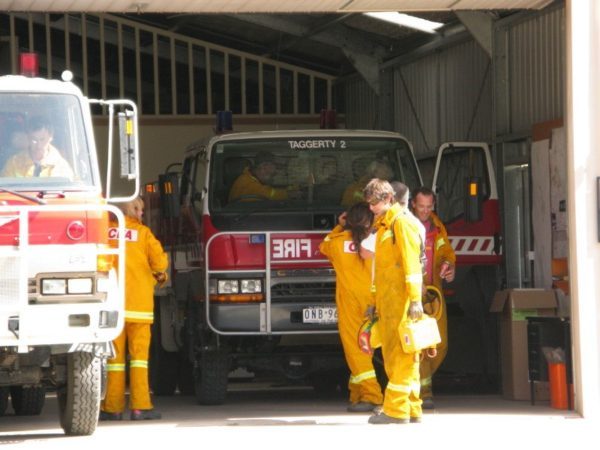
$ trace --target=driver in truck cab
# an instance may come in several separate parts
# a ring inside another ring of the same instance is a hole
[[[27,125],[27,146],[9,159],[4,166],[2,172],[2,176],[9,177],[62,177],[72,180],[74,175],[69,163],[65,160],[58,149],[52,145],[53,137],[53,128],[49,120],[41,116],[31,117]]]
[[[290,198],[296,198],[300,195],[297,187],[291,186],[287,188],[275,188],[271,184],[277,171],[274,155],[270,152],[262,151],[255,156],[253,166],[244,168],[243,172],[234,182],[229,193],[228,202],[241,201],[282,200]]]

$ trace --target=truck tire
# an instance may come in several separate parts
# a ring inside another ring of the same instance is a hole
[[[10,389],[7,387],[0,387],[0,417],[4,415],[8,406],[8,401]]]
[[[12,386],[10,389],[11,403],[16,415],[21,416],[31,416],[40,415],[45,402],[45,387],[41,385],[36,385],[34,386]]]
[[[101,391],[101,360],[92,353],[84,352],[75,352],[67,355],[67,384],[59,388],[57,392],[61,427],[67,435],[80,436],[93,434],[96,428],[99,414]]]
[[[224,403],[226,397],[230,362],[228,354],[223,351],[208,351],[202,353],[195,372],[195,390],[197,402],[202,405],[219,405]]]

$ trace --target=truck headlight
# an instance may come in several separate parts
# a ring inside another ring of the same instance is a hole
[[[239,285],[238,280],[218,280],[218,294],[237,294],[239,291]]]
[[[262,279],[241,279],[241,293],[245,294],[248,293],[262,293]]]
[[[65,295],[67,291],[67,279],[41,279],[41,295]]]
[[[93,290],[92,287],[93,283],[91,278],[75,278],[71,279],[68,279],[68,294],[91,294]]]

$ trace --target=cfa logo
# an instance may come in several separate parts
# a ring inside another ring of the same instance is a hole
[[[302,239],[273,239],[272,244],[272,258],[278,259],[289,258],[294,258],[309,257],[312,255],[311,246],[311,240],[306,238]]]
[[[344,241],[344,253],[355,253],[357,252],[357,248],[355,243],[352,241]]]
[[[134,241],[134,242],[138,240],[138,231],[133,229],[125,229],[125,240],[130,241]],[[110,227],[108,233],[109,240],[117,240],[118,238],[118,228],[114,227]]]

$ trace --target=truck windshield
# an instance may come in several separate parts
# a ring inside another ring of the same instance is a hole
[[[403,181],[412,189],[420,185],[420,177],[411,151],[406,141],[400,138],[344,137],[339,136],[328,138],[320,137],[291,137],[271,139],[249,139],[217,143],[211,154],[209,189],[211,193],[209,205],[212,212],[236,212],[251,211],[256,212],[322,210],[341,210],[362,199],[362,189],[371,178]]]
[[[0,187],[16,190],[77,190],[93,188],[96,182],[94,175],[97,171],[96,162],[91,156],[83,121],[82,107],[76,96],[63,94],[16,93],[0,93]]]

